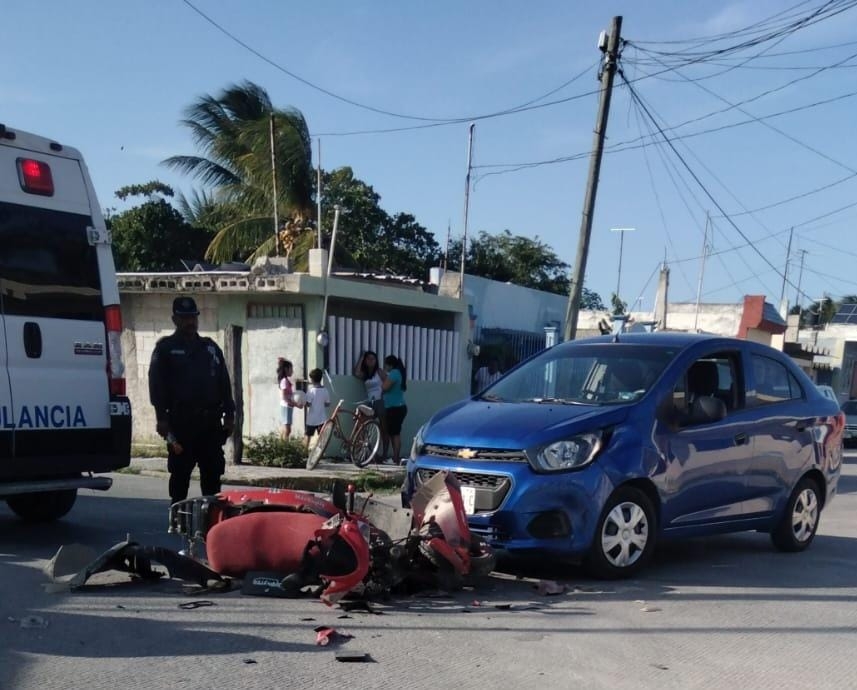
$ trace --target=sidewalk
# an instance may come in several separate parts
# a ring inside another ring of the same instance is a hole
[[[337,479],[358,481],[366,479],[368,473],[373,473],[379,482],[390,487],[386,489],[378,487],[378,491],[397,491],[405,475],[404,468],[392,465],[373,464],[363,470],[350,463],[322,461],[314,470],[272,467],[243,464],[239,465],[227,464],[223,480],[223,485],[242,485],[284,488],[325,492],[329,489],[333,480]],[[134,474],[163,477],[168,475],[166,458],[132,458],[128,471]],[[195,469],[194,478],[198,476]]]

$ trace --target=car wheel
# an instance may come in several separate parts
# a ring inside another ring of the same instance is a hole
[[[788,552],[797,552],[806,549],[813,540],[819,523],[821,508],[821,497],[817,481],[805,476],[796,486],[789,499],[784,513],[779,523],[771,533],[772,542],[778,549]]]
[[[6,501],[10,509],[26,522],[48,522],[56,520],[67,514],[73,506],[76,500],[77,493],[76,489],[63,490],[7,496]]]
[[[608,500],[598,521],[593,542],[584,564],[589,573],[597,578],[612,579],[632,576],[647,564],[654,550],[657,526],[654,508],[649,498],[641,491],[632,487],[620,487]]]

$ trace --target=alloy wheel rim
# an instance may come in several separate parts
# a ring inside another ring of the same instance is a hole
[[[605,558],[613,566],[619,568],[627,568],[637,562],[644,552],[649,538],[649,524],[645,512],[638,504],[631,502],[622,502],[611,509],[604,522],[601,533],[601,547]]]
[[[792,528],[795,539],[800,543],[806,542],[814,533],[818,519],[818,500],[815,491],[808,488],[800,492],[794,504],[792,519]]]

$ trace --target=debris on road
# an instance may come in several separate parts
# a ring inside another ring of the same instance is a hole
[[[144,546],[129,540],[116,544],[102,554],[92,558],[92,550],[78,545],[61,546],[44,571],[54,581],[45,588],[51,591],[68,591],[80,588],[95,574],[113,570],[128,573],[131,577],[146,580],[158,580],[165,574],[152,568],[153,562],[163,566],[170,577],[195,582],[204,588],[213,581],[219,584],[228,583],[221,575],[194,559],[163,547]],[[80,567],[80,563],[88,560],[85,566]]]
[[[208,600],[193,600],[195,601],[184,602],[177,605],[179,609],[190,610],[200,608],[216,606],[215,602]]]
[[[43,629],[48,627],[48,620],[40,616],[31,615],[22,618],[18,621],[21,628],[34,629]]]
[[[244,660],[243,658],[243,663],[248,665],[253,664],[257,664],[256,660],[252,658],[245,658]]]
[[[365,663],[374,661],[368,653],[357,651],[348,651],[342,650],[335,653],[335,659],[340,662]]]
[[[363,612],[375,615],[384,615],[384,612],[376,609],[367,600],[355,600],[353,601],[342,601],[339,605],[341,609],[347,612]]]
[[[327,646],[333,643],[343,642],[353,638],[353,636],[349,634],[337,631],[336,629],[328,626],[320,626],[313,629],[317,633],[316,642],[317,646]]]
[[[540,580],[535,587],[540,595],[545,596],[559,595],[564,593],[568,590],[566,586],[555,581],[549,580]]]

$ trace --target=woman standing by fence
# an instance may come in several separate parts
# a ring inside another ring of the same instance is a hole
[[[384,369],[378,369],[382,384],[386,423],[386,429],[392,448],[392,459],[394,464],[401,464],[401,433],[403,422],[407,414],[407,407],[405,403],[404,392],[407,388],[405,364],[395,355],[388,355],[384,361]],[[386,457],[386,447],[384,453]]]

